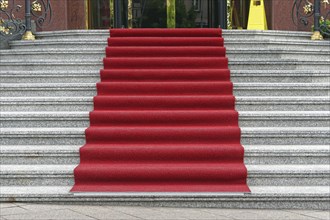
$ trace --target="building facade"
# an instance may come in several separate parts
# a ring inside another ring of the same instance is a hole
[[[134,28],[139,27],[167,27],[167,13],[166,11],[169,0],[58,0],[51,1],[52,11],[52,24],[37,29],[40,31],[82,29],[106,29],[110,27],[130,27]],[[246,29],[248,20],[250,2],[260,0],[175,0],[175,27],[217,27],[239,29]],[[300,25],[296,26],[292,21],[292,7],[295,0],[264,0],[267,19],[268,29],[273,30],[311,31],[311,26]],[[24,5],[24,0],[16,0],[15,4],[20,5]],[[17,17],[24,18],[24,11],[19,11]],[[329,10],[329,4],[326,9],[325,11]]]

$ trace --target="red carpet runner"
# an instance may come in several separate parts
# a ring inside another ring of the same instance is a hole
[[[111,36],[108,40],[104,62],[104,70],[101,70],[101,82],[97,84],[97,95],[94,99],[94,111],[90,113],[90,126],[86,131],[86,143],[80,150],[80,165],[74,170],[75,184],[71,192],[250,192],[246,183],[247,171],[243,161],[244,150],[240,143],[240,129],[238,125],[238,114],[235,110],[235,101],[228,63],[220,29],[111,29]]]

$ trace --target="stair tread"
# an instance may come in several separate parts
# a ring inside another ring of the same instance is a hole
[[[310,75],[311,74],[318,74],[316,73],[325,74],[329,76],[330,76],[330,74],[328,70],[298,70],[295,69],[291,70],[269,70],[265,73],[265,71],[263,70],[230,70],[231,73],[239,74],[248,73],[246,74],[290,74],[297,73]],[[82,71],[74,70],[37,70],[33,71],[29,70],[5,70],[7,71],[0,70],[0,74],[10,73],[11,74],[45,74],[45,72],[55,73],[64,74],[77,73],[75,74],[86,73],[95,73],[99,74],[100,70],[96,69],[97,70],[80,70]],[[190,70],[188,69],[184,69],[188,71]],[[147,70],[151,70],[153,69],[149,69]],[[195,69],[190,69],[193,70]]]
[[[310,198],[320,197],[328,199],[330,195],[330,188],[327,186],[250,186],[251,194],[238,195],[228,195],[221,193],[108,193],[109,197],[112,194],[117,196],[122,194],[125,198],[129,198],[131,196],[135,198],[141,196],[143,198],[154,195],[158,195],[161,197],[172,197],[176,195],[180,197],[184,196],[197,198],[196,197],[205,195],[211,198],[219,198],[219,196],[224,197],[240,198],[244,197],[251,198],[264,198],[265,196],[274,197],[285,197],[289,200],[291,200],[293,196],[296,197],[312,197]],[[72,199],[74,197],[78,200],[73,194],[69,192],[73,186],[1,186],[1,192],[0,197],[7,197],[13,195],[19,197],[23,197],[31,195],[43,197],[60,197],[67,196]],[[102,200],[102,196],[101,193],[99,199]],[[98,198],[98,196],[89,196],[91,197]]]
[[[39,111],[23,112],[15,111],[17,112],[6,111],[2,111],[0,117],[4,119],[8,117],[19,118],[42,118],[47,119],[47,117],[56,117],[60,118],[64,117],[81,118],[85,118],[89,116],[89,111]],[[330,111],[239,111],[239,116],[244,117],[282,117],[286,116],[289,120],[292,117],[318,117],[316,116],[322,117],[326,120],[329,115],[330,117]],[[171,113],[176,112],[182,112],[179,110],[154,110],[149,113],[165,112],[169,112]],[[202,110],[205,112],[215,112],[212,110]],[[112,110],[114,111],[109,110],[108,113],[111,114],[111,112],[119,112]],[[139,111],[133,111],[126,111],[129,112],[134,113]],[[185,110],[184,112],[189,112],[189,110]],[[197,110],[191,110],[192,113]]]
[[[242,127],[242,133],[251,133],[249,134],[257,133],[261,134],[262,133],[275,133],[284,134],[284,135],[289,133],[296,134],[302,133],[303,134],[310,132],[322,134],[328,134],[330,131],[330,127]],[[40,133],[49,134],[77,134],[79,135],[84,134],[86,128],[67,127],[63,128],[57,128],[59,127],[51,128],[41,128],[37,127],[37,128],[31,127],[33,128],[2,128],[2,135],[7,134],[20,134],[20,135],[36,133],[36,134]],[[190,126],[177,126],[173,128],[163,127],[156,127],[155,129],[167,128],[168,129],[181,129],[185,128],[190,129],[195,129]],[[136,128],[141,129],[140,127],[136,126],[112,126],[117,129],[129,128],[134,129]],[[210,128],[220,128],[223,126],[204,126],[205,129]],[[101,129],[103,127],[97,126],[91,126],[95,128]],[[153,127],[145,127],[142,129],[148,129]]]
[[[278,44],[301,45],[314,45],[318,46],[319,45],[321,46],[330,45],[330,41],[327,40],[323,41],[310,41],[310,39],[303,40],[299,39],[291,40],[282,40],[280,39],[271,41],[266,39],[254,39],[252,43],[249,39],[243,39],[238,42],[235,38],[231,39],[227,37],[227,39],[226,37],[226,33],[222,36],[226,39],[226,46],[227,46],[234,43],[239,44],[243,44],[247,43],[250,45],[263,43],[266,44],[274,44],[274,45]],[[11,42],[11,46],[24,45],[32,45],[47,44],[64,43],[62,44],[68,43],[72,43],[81,44],[82,42],[86,43],[90,42],[91,43],[101,43],[106,46],[105,38],[106,40],[109,36],[110,35],[100,38],[88,38],[90,39],[82,38],[72,39],[68,38],[58,39],[48,39],[46,38],[42,39],[38,39],[38,41],[15,41]],[[145,38],[158,38],[156,37],[142,37]],[[211,37],[207,37],[205,38],[209,38]]]
[[[297,102],[298,103],[302,102],[305,103],[329,103],[330,101],[329,96],[236,96],[236,100],[238,104],[247,102],[251,102],[257,104],[257,102],[261,102],[265,103],[270,102],[293,103]],[[74,97],[67,96],[63,97],[49,97],[45,96],[43,97],[0,97],[0,102],[87,102],[89,103],[93,101],[93,97],[84,97],[80,96]],[[137,98],[150,97],[156,97],[154,96],[141,95],[139,96],[101,96],[104,97],[114,98],[117,97]],[[217,96],[205,96],[207,95],[198,96],[179,96],[182,97],[219,97]],[[163,98],[171,97],[172,98],[176,96],[156,96]]]
[[[280,174],[288,174],[292,176],[300,174],[311,174],[330,175],[329,164],[321,165],[310,164],[296,165],[289,164],[281,165],[256,165],[246,164],[249,175]],[[0,174],[4,175],[15,175],[46,174],[73,174],[73,170],[78,166],[76,165],[59,165],[55,164],[49,165],[44,165],[37,164],[33,165],[1,165]],[[169,164],[175,164],[175,167],[180,167],[184,168],[186,166],[192,168],[191,166],[194,165],[200,168],[204,166],[209,167],[213,165],[223,165],[220,163],[214,163],[210,162],[204,163],[197,163],[195,161],[191,162],[179,163],[167,162],[156,163],[152,162],[137,162],[131,163],[119,162],[115,162],[114,165],[122,167],[133,167],[146,166],[150,164],[154,164],[152,168],[168,167]],[[103,167],[102,163],[98,163],[96,164],[89,164],[89,167]],[[226,166],[229,164],[225,164]]]
[[[85,59],[69,59],[64,58],[60,59],[43,59],[42,62],[38,61],[22,59],[15,59],[14,61],[10,60],[0,61],[0,66],[26,66],[28,65],[41,67],[45,65],[63,66],[64,65],[74,65],[78,66],[83,65],[101,65],[98,67],[102,67],[102,61],[98,60],[92,60],[87,58]],[[289,59],[275,60],[271,58],[262,58],[250,60],[246,60],[245,58],[240,60],[229,60],[229,65],[243,64],[252,65],[267,65],[271,64],[282,65],[297,65],[295,64],[304,65],[325,65],[326,68],[328,64],[329,66],[329,61],[325,60],[312,60],[307,62],[304,60]],[[132,61],[138,60],[138,58],[132,57]],[[157,59],[154,57],[144,57],[152,60],[152,58]],[[159,58],[166,59],[166,57],[157,57]],[[119,58],[110,58],[113,59],[121,59]],[[202,57],[195,57],[199,59]],[[194,58],[193,56],[189,58]],[[210,57],[206,59],[211,59]],[[179,57],[182,59],[183,57]]]
[[[88,47],[86,48],[32,48],[26,49],[18,48],[14,48],[10,50],[0,50],[0,55],[7,55],[18,54],[22,55],[29,54],[82,54],[87,54],[91,53],[96,54],[105,54],[104,48],[92,48]],[[258,48],[253,47],[249,48],[239,48],[235,49],[231,48],[227,49],[227,54],[230,53],[236,54],[245,53],[249,54],[251,53],[280,54],[294,54],[299,53],[303,54],[308,53],[330,54],[329,50],[322,48],[318,49],[310,48],[294,49],[290,49],[285,50],[285,48],[280,49],[274,48]],[[195,46],[184,46],[181,48],[191,48]],[[132,46],[128,46],[125,48],[137,48]],[[210,47],[209,45],[205,47]]]
[[[327,145],[243,145],[245,152],[246,157],[252,155],[250,154],[257,155],[259,154],[262,155],[265,153],[272,155],[279,155],[283,156],[288,155],[300,155],[304,154],[321,155],[329,155],[330,151],[330,147]],[[14,155],[19,155],[41,154],[72,154],[78,156],[79,150],[82,146],[80,145],[0,145],[0,153],[3,155],[8,154]]]
[[[239,88],[241,87],[245,88],[246,87],[254,87],[254,89],[270,89],[274,88],[283,89],[283,87],[288,89],[307,88],[313,89],[318,88],[323,88],[327,89],[330,88],[329,83],[318,82],[316,83],[275,83],[277,84],[271,83],[261,83],[239,82],[234,84],[234,86]],[[39,88],[48,89],[52,87],[54,88],[58,87],[59,88],[67,88],[71,89],[78,88],[92,88],[96,89],[95,83],[1,83],[1,87],[0,89],[5,90],[9,88],[19,88],[23,89],[34,88]],[[186,85],[205,84],[224,83],[227,81],[221,81],[217,82],[213,80],[214,81],[198,81],[184,82],[176,81],[170,82],[152,81],[154,82],[145,81],[131,82],[133,81],[125,82],[102,82],[101,84],[107,85],[112,86],[110,85],[124,84],[124,86],[133,85],[156,85],[154,84],[161,85],[180,85],[184,83]]]

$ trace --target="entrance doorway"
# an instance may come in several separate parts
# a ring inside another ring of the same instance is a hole
[[[228,28],[233,29],[246,29],[247,27],[249,10],[250,0],[230,0],[230,4],[228,4],[229,19]]]
[[[93,29],[106,29],[110,27],[121,28],[164,28],[168,27],[187,28],[195,28],[200,27],[204,28],[209,27],[218,27],[227,28],[227,0],[89,0],[89,27]]]

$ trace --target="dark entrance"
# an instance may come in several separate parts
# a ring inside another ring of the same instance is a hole
[[[90,0],[89,4],[90,12],[90,27],[96,29],[105,29],[111,27],[122,28],[120,27],[131,28],[158,28],[175,27],[179,28],[214,27],[218,27],[227,28],[227,0]]]

